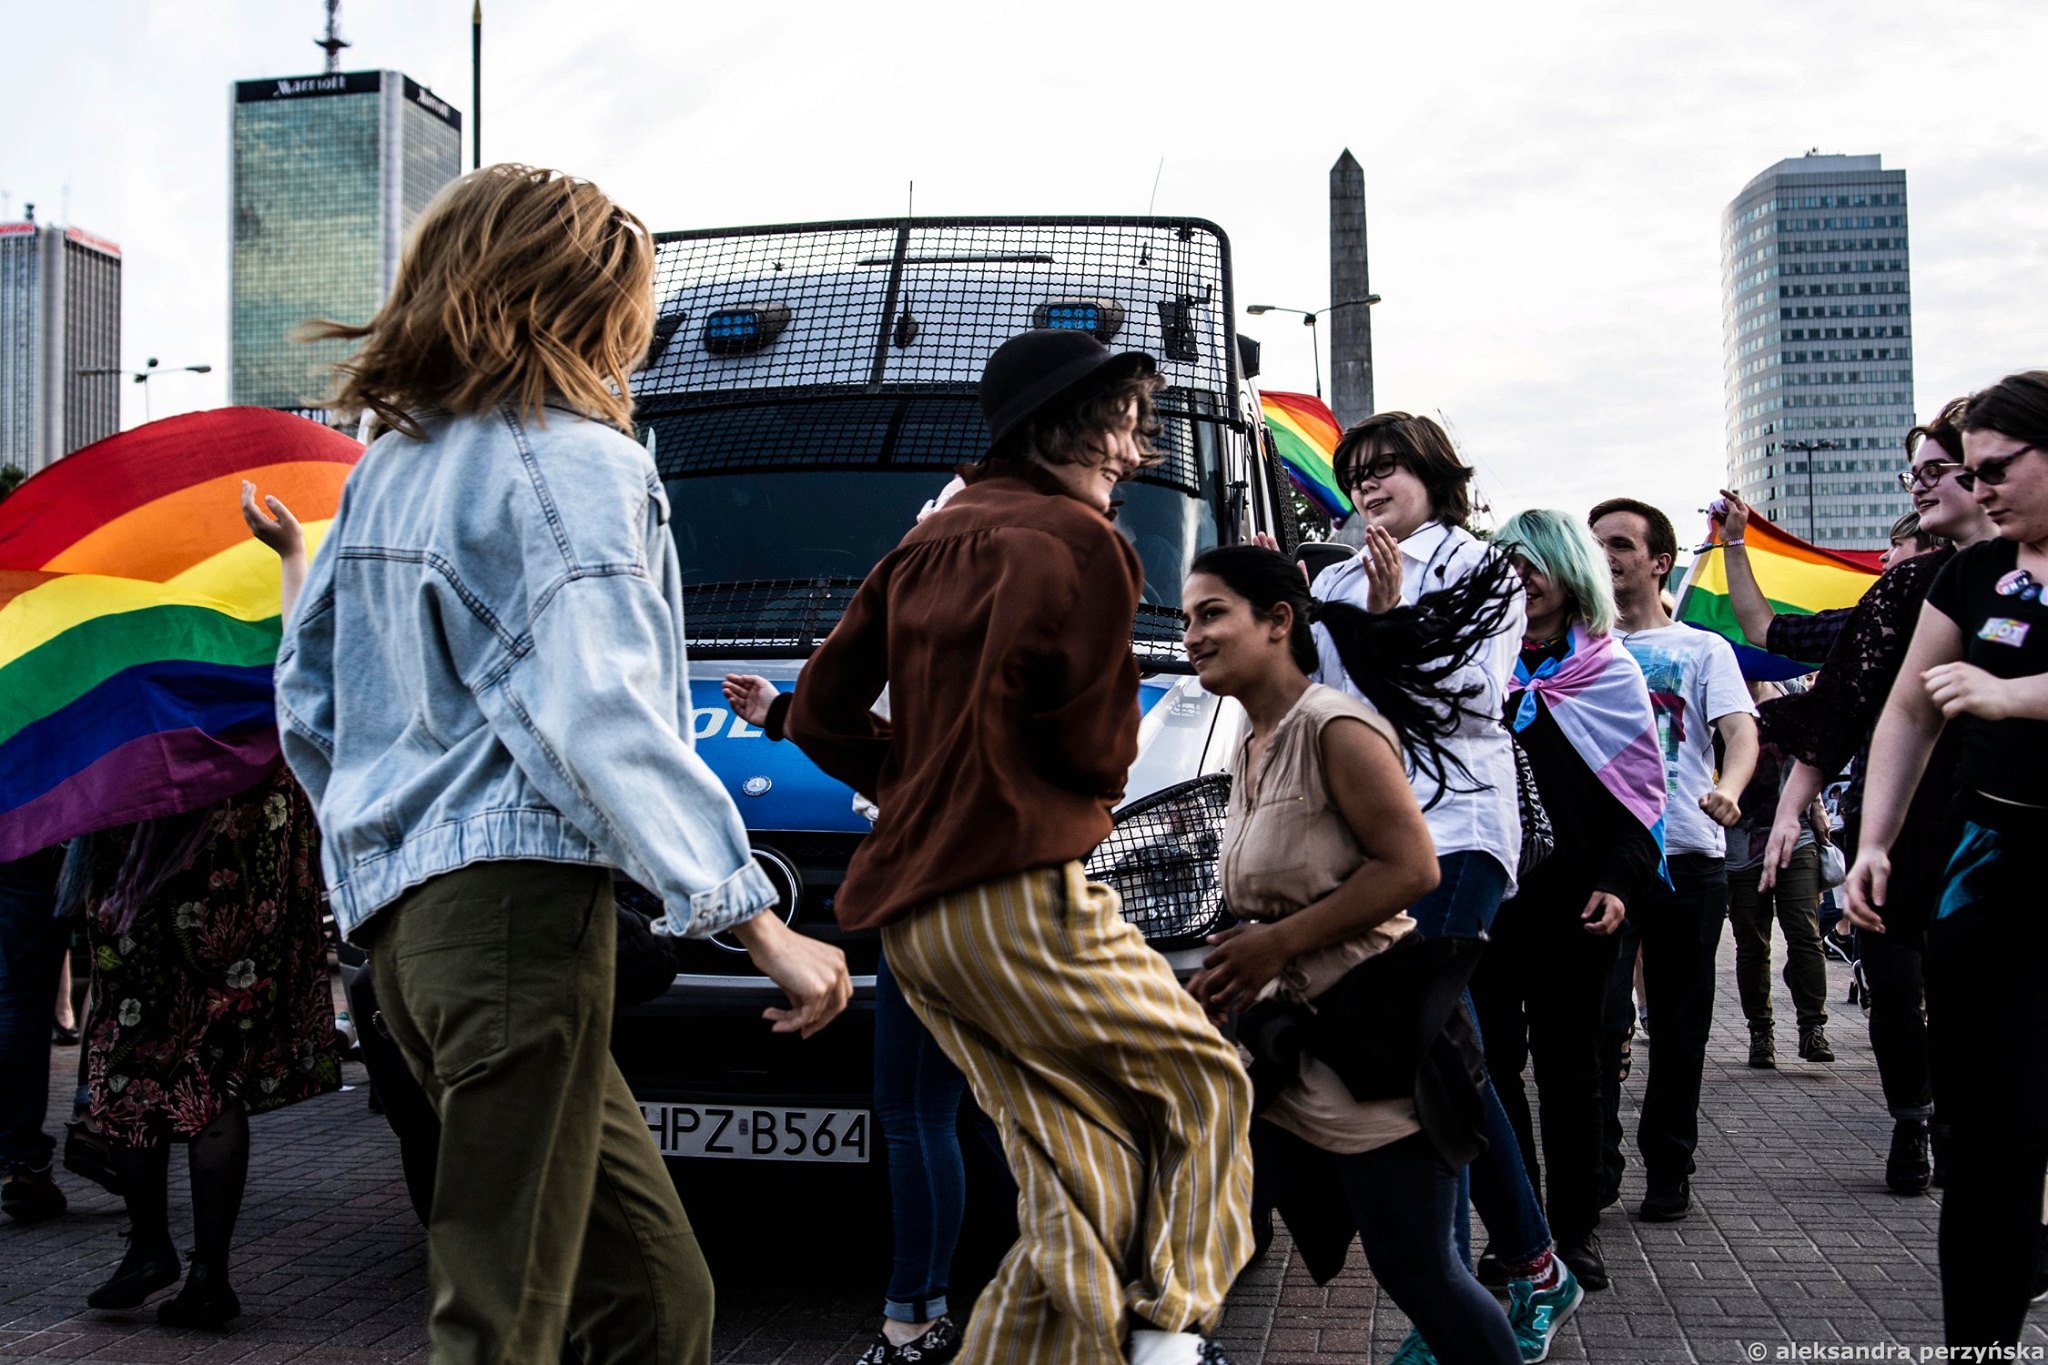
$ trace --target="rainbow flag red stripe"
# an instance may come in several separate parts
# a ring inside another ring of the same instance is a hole
[[[0,859],[16,858],[77,834],[202,807],[252,785],[278,760],[272,672],[280,636],[276,555],[251,538],[238,510],[240,482],[246,478],[293,509],[315,545],[332,519],[346,477],[362,450],[355,441],[310,421],[266,409],[234,408],[165,419],[86,447],[29,479],[0,506]]]
[[[1750,565],[1768,602],[1780,614],[1807,614],[1856,604],[1882,569],[1876,552],[1827,549],[1809,544],[1752,511],[1744,535]],[[1720,522],[1712,521],[1708,543],[1697,552],[1681,589],[1677,620],[1723,635],[1734,646],[1745,677],[1753,681],[1779,681],[1813,671],[1823,660],[1791,660],[1749,646],[1736,617],[1728,591]]]
[[[1268,390],[1261,393],[1262,412],[1285,471],[1303,494],[1335,519],[1341,520],[1353,511],[1348,495],[1339,485],[1333,462],[1341,431],[1330,409],[1318,397]]]

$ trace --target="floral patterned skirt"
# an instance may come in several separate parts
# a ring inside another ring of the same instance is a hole
[[[338,1088],[340,1067],[332,1047],[335,1022],[320,903],[314,817],[302,793],[282,767],[269,781],[212,809],[196,846],[122,933],[104,902],[135,829],[96,836],[86,925],[93,952],[94,996],[87,1047],[92,1122],[115,1141],[137,1147],[193,1137],[235,1102],[256,1113]]]

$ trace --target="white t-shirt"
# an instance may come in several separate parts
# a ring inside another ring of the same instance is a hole
[[[1674,625],[1618,635],[1641,668],[1650,692],[1664,757],[1667,782],[1666,847],[1669,854],[1689,853],[1725,856],[1727,832],[1699,808],[1699,799],[1714,787],[1713,722],[1733,713],[1757,714],[1732,647],[1721,636],[1686,625]]]

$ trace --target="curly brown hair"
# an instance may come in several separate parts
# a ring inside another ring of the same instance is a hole
[[[338,385],[329,402],[345,414],[374,413],[379,423],[418,439],[422,434],[411,413],[427,407],[473,416],[509,401],[535,422],[550,399],[628,431],[633,407],[627,378],[651,343],[654,319],[652,238],[643,222],[589,182],[557,171],[507,163],[475,170],[442,190],[415,223],[390,297],[366,325],[318,320],[300,329],[301,340],[340,338],[364,342],[338,369]]]
[[[1033,416],[991,453],[994,459],[1014,461],[1032,459],[1045,464],[1099,464],[1102,458],[1094,444],[1095,433],[1117,429],[1131,404],[1136,403],[1136,445],[1145,458],[1141,467],[1155,467],[1163,458],[1151,443],[1163,430],[1156,411],[1156,396],[1165,389],[1164,380],[1148,367],[1118,377],[1102,388]]]

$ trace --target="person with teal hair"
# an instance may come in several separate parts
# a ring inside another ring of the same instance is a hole
[[[1520,870],[1517,893],[1502,906],[1471,984],[1489,1073],[1509,1114],[1531,1182],[1545,1189],[1545,1213],[1565,1262],[1588,1291],[1610,1283],[1595,1230],[1601,1205],[1601,1008],[1623,918],[1661,879],[1665,781],[1651,700],[1640,668],[1611,632],[1617,613],[1604,558],[1583,524],[1564,512],[1532,509],[1508,519],[1494,541],[1522,577],[1528,620],[1506,705],[1506,722],[1523,752],[1554,831],[1554,851]],[[1539,1159],[1522,1073],[1533,1055],[1542,1121],[1542,1153]]]

